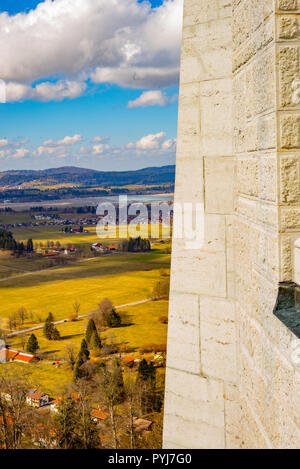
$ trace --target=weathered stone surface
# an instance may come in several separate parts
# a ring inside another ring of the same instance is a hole
[[[186,240],[174,238],[173,243],[164,438],[165,448],[296,448],[300,446],[300,341],[294,332],[298,329],[298,317],[289,316],[290,322],[275,314],[278,295],[279,282],[300,282],[300,151],[300,63],[299,0],[239,0],[227,1],[186,0],[185,4],[178,131],[176,202],[204,202],[204,243],[200,246],[187,247]],[[294,307],[293,316],[298,314]]]
[[[236,163],[234,158],[226,157],[207,157],[204,162],[205,174],[204,178],[205,182],[205,205],[207,213],[232,213],[234,209],[235,191],[235,173]]]
[[[298,8],[298,0],[278,0],[278,8],[284,11],[288,11],[297,10]]]
[[[168,336],[169,350],[170,358],[168,364],[171,367],[184,371],[195,373],[200,373],[200,322],[199,299],[197,295],[179,294],[175,292],[171,297],[170,304],[170,308]]]
[[[166,388],[168,392],[165,409],[165,417],[169,423],[165,428],[165,447],[172,448],[174,443],[187,448],[225,448],[225,443],[223,430],[224,422],[224,406],[223,387],[221,383],[217,381],[192,374],[186,373],[171,369],[168,369]]]
[[[293,88],[292,86],[293,82],[299,73],[299,48],[291,46],[289,47],[284,47],[280,48],[279,52],[280,88],[280,103],[281,107],[292,106]]]
[[[282,156],[280,160],[280,185],[281,201],[285,203],[300,202],[300,156],[290,155],[292,156]]]
[[[300,148],[300,116],[293,114],[285,114],[280,116],[281,146],[282,149],[291,149]]]
[[[300,35],[299,22],[297,17],[289,16],[280,16],[279,19],[278,23],[279,31],[279,38],[282,39],[295,39],[299,37]]]

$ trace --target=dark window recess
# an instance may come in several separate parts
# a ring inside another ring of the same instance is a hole
[[[274,314],[280,321],[284,323],[286,327],[292,331],[300,339],[300,285],[293,283],[280,283],[277,301],[274,310]]]

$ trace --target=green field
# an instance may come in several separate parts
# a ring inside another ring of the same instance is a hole
[[[108,297],[117,305],[142,300],[148,297],[160,274],[160,269],[169,268],[170,256],[160,251],[139,254],[127,253],[117,254],[65,266],[19,278],[4,281],[0,283],[0,317],[7,317],[13,312],[22,307],[45,319],[50,310],[58,320],[66,318],[72,313],[72,305],[76,297],[81,304],[81,314],[86,314],[94,310],[103,298]]]
[[[0,373],[7,370],[13,374],[16,370],[21,370],[27,374],[33,387],[41,385],[43,390],[55,395],[63,390],[64,385],[68,382],[72,381],[72,373],[70,368],[64,361],[66,355],[65,350],[67,345],[72,344],[78,349],[85,332],[87,320],[83,319],[76,322],[70,322],[58,326],[61,336],[61,340],[53,342],[46,340],[43,336],[42,330],[36,331],[35,334],[39,342],[40,350],[45,358],[41,363],[32,365],[25,365],[18,363],[10,363],[0,368]],[[120,346],[132,347],[135,351],[131,352],[136,356],[139,356],[139,350],[148,344],[166,344],[167,325],[160,322],[159,317],[167,315],[168,309],[168,301],[161,300],[131,307],[125,309],[119,312],[127,315],[130,319],[131,325],[114,329],[108,329],[100,335],[103,344],[113,342]],[[22,339],[17,336],[9,340],[9,344],[18,349],[22,349]],[[61,366],[57,368],[51,364],[59,359]]]
[[[97,309],[98,305],[104,298],[108,298],[117,306],[150,298],[154,286],[168,274],[170,266],[170,242],[153,244],[151,252],[139,253],[115,253],[107,256],[90,259],[76,260],[65,265],[53,267],[54,260],[37,257],[29,258],[25,256],[17,258],[4,251],[0,252],[0,279],[6,279],[0,282],[0,326],[7,331],[8,325],[8,318],[21,308],[25,308],[30,314],[22,329],[39,324],[44,321],[51,310],[57,320],[66,319],[74,314],[73,304],[76,299],[80,304],[80,315],[89,314]],[[0,366],[0,373],[7,372],[14,374],[19,371],[27,374],[32,387],[38,387],[54,396],[58,395],[62,392],[64,385],[72,380],[71,368],[64,362],[66,354],[66,346],[72,342],[78,350],[84,335],[87,319],[82,319],[75,322],[67,322],[58,326],[62,339],[54,342],[45,339],[41,330],[35,331],[43,358],[41,363],[33,365],[10,363]],[[123,327],[101,331],[101,339],[104,344],[112,341],[121,347],[121,351],[127,350],[138,355],[143,347],[152,344],[166,344],[167,325],[160,322],[159,317],[168,315],[168,301],[161,300],[124,308],[120,312],[126,319]],[[16,239],[25,241],[30,237],[35,242],[59,241],[63,245],[74,244],[83,251],[88,258],[91,254],[89,250],[92,243],[99,241],[95,227],[88,227],[88,234],[64,234],[60,227],[42,226],[40,227],[18,228],[12,230]],[[28,337],[15,336],[8,340],[8,344],[22,351]],[[113,237],[110,230],[110,238],[103,242],[118,246],[119,240]],[[60,360],[61,365],[58,369],[50,363]],[[24,274],[26,276],[8,279],[8,277]]]

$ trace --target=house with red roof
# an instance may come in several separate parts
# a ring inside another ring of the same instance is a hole
[[[61,403],[63,399],[63,396],[61,396],[56,399],[52,400],[50,404],[50,411],[53,412],[57,413],[58,412],[58,408]],[[76,402],[77,401],[80,399],[80,394],[75,392],[71,394],[72,399]]]
[[[135,362],[135,358],[131,356],[127,356],[123,358],[122,358],[121,362],[123,366],[127,366],[131,368],[134,366]]]
[[[104,424],[107,420],[109,416],[109,412],[108,412],[106,407],[100,407],[96,409],[93,409],[91,412],[91,417],[93,421],[99,424]]]
[[[18,351],[7,347],[7,348],[1,351],[1,361],[6,363],[14,361],[14,362],[29,363],[35,363],[39,361],[40,361],[40,359],[34,355],[23,352]]]
[[[49,404],[49,395],[44,393],[40,391],[31,391],[27,394],[26,399],[26,401],[29,406],[39,408]]]

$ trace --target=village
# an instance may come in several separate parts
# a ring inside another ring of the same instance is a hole
[[[42,390],[39,384],[35,389],[31,389],[26,393],[25,400],[26,405],[31,408],[44,419],[48,415],[54,417],[60,413],[64,402],[68,399],[72,401],[74,406],[79,406],[83,399],[87,399],[79,392],[69,392],[68,396],[62,395],[54,397]],[[137,373],[140,365],[142,361],[146,361],[148,365],[152,364],[156,368],[165,367],[165,353],[154,353],[150,354],[141,354],[140,359],[128,354],[120,354],[118,358],[120,362],[122,373],[125,377],[127,373]],[[90,418],[95,425],[100,436],[103,445],[105,446],[106,434],[111,423],[111,412],[106,404],[94,402],[89,412]],[[0,362],[3,366],[10,363],[21,363],[33,366],[42,360],[39,356],[19,351],[8,346],[3,343],[0,349]],[[132,415],[132,429],[136,438],[148,436],[153,428],[154,423],[149,412],[149,416]],[[55,448],[57,444],[55,429],[50,426],[46,431],[52,435],[51,443],[39,434],[34,439],[34,444],[38,446],[45,445]],[[9,403],[14,399],[13,393],[1,390],[0,395],[0,401],[3,400]],[[60,361],[51,363],[57,368],[60,366]],[[5,416],[9,421],[9,415]],[[2,418],[0,414],[0,424]]]

